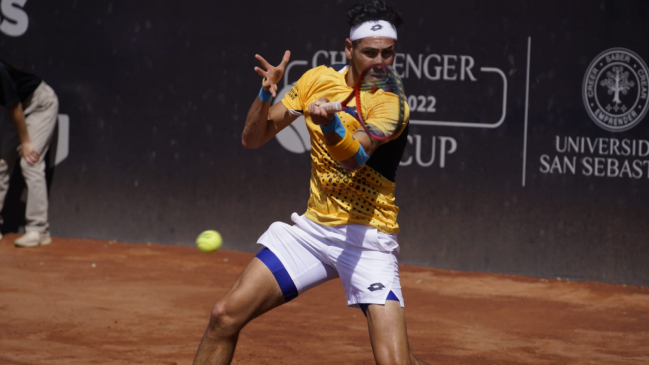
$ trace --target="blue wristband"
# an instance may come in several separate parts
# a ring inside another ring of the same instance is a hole
[[[359,149],[357,152],[354,156],[355,159],[359,167],[363,165],[369,160],[370,156],[366,154],[362,145],[360,143],[359,145]]]
[[[320,127],[323,133],[330,133],[335,132],[342,138],[344,138],[346,134],[346,130],[337,114],[334,114],[334,117],[332,121],[327,125],[321,125]]]
[[[272,99],[272,94],[268,91],[264,90],[263,87],[260,90],[259,94],[259,98],[264,102],[270,102]]]

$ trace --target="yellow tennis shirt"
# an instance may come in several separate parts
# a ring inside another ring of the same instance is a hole
[[[308,112],[308,106],[322,97],[332,101],[344,101],[354,89],[347,86],[345,79],[348,69],[340,67],[332,66],[320,66],[306,72],[285,96],[282,102],[290,112],[304,114],[311,141],[311,154],[312,164],[310,184],[310,196],[305,216],[313,221],[326,226],[335,226],[345,224],[355,224],[370,225],[385,233],[392,234],[398,233],[397,216],[399,209],[395,204],[395,173],[407,142],[407,128],[395,139],[380,146],[365,165],[353,172],[348,172],[330,156],[325,146],[323,134],[319,126],[313,123]],[[337,113],[347,133],[353,133],[361,127],[357,119],[345,111]],[[356,105],[351,101],[348,107]]]

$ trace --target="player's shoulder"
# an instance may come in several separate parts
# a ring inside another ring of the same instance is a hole
[[[322,65],[311,69],[304,74],[301,81],[309,85],[311,90],[319,89],[323,87],[328,87],[336,85],[344,84],[344,75],[347,65]]]
[[[337,73],[343,73],[348,67],[348,65],[346,64],[333,64],[331,65],[324,65],[329,71],[333,71]]]
[[[342,75],[349,65],[343,64],[334,64],[332,65],[321,65],[313,68],[307,71],[303,76],[316,78],[324,76],[333,76],[338,77],[341,73]]]

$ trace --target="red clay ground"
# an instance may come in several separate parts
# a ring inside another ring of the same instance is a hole
[[[15,249],[12,244],[15,234],[0,241],[0,365],[59,364],[190,364],[207,322],[212,304],[225,292],[253,255],[229,251],[206,255],[191,247],[117,243],[108,241],[55,239],[51,245],[34,249]],[[401,280],[406,302],[409,335],[412,349],[419,358],[435,364],[649,364],[649,288],[598,283],[537,279],[513,276],[459,272],[408,266],[401,266]],[[241,334],[233,364],[373,364],[365,319],[359,309],[346,308],[343,290],[338,281],[332,281],[255,320]]]

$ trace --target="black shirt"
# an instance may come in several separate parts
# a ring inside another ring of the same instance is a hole
[[[42,79],[35,75],[15,68],[1,60],[0,61],[0,104],[9,108],[23,102],[32,94],[42,81]]]

